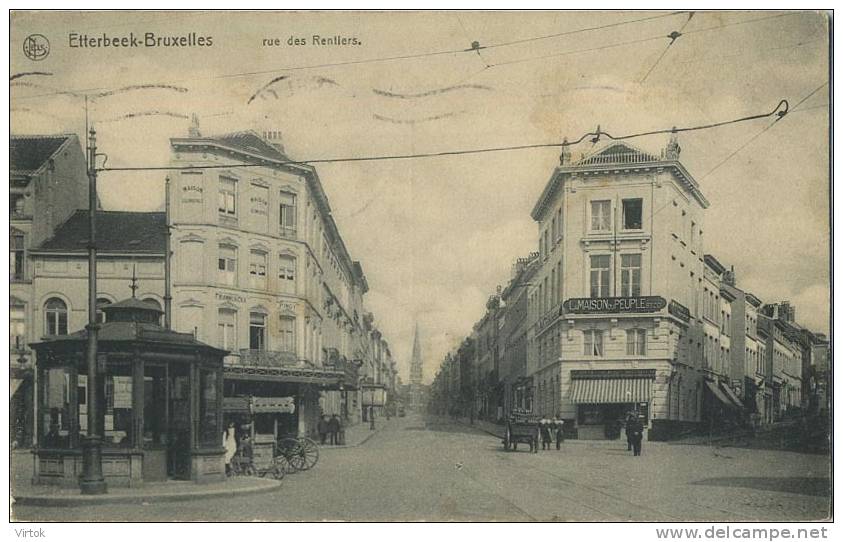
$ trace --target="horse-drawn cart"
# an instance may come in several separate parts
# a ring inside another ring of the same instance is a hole
[[[529,444],[531,452],[537,453],[539,440],[539,425],[540,417],[535,415],[514,413],[509,418],[506,425],[503,443],[506,451],[513,450],[517,450],[518,443]]]

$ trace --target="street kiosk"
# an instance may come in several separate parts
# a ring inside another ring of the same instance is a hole
[[[228,352],[197,341],[192,335],[164,329],[159,323],[162,313],[156,306],[133,298],[103,307],[106,322],[101,324],[98,335],[96,398],[99,407],[98,434],[103,437],[102,454],[103,473],[108,484],[116,486],[138,486],[144,482],[172,479],[192,480],[199,483],[225,480],[224,450],[222,446],[223,358]],[[87,387],[86,364],[87,330],[67,335],[47,337],[31,345],[37,355],[39,433],[34,452],[34,483],[75,486],[82,471],[82,437],[87,434]]]

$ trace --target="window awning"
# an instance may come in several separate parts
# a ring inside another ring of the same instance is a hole
[[[732,402],[733,402],[738,409],[743,409],[744,407],[743,403],[740,399],[735,393],[730,386],[724,383],[721,383],[721,387],[724,393],[728,398]]]
[[[720,388],[717,383],[712,381],[706,380],[706,385],[709,390],[719,401],[725,405],[730,408],[736,408],[736,406],[726,395]]]
[[[649,402],[652,397],[652,378],[601,378],[599,379],[578,379],[572,380],[571,402],[577,404],[628,403]]]

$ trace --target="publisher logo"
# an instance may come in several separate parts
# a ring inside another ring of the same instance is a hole
[[[38,61],[42,60],[48,56],[50,51],[50,44],[48,39],[44,36],[40,34],[33,34],[24,39],[23,46],[23,51],[26,57],[34,61]]]

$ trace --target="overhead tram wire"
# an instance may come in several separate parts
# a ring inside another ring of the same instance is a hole
[[[356,65],[450,55],[470,53],[474,54],[479,50],[475,47],[463,48],[403,55],[346,61],[300,66],[283,67],[266,70],[242,72],[174,81],[159,82],[159,84],[180,84],[197,79],[208,80],[222,79],[263,75],[283,72]],[[666,13],[632,20],[585,28],[553,34],[533,37],[482,46],[479,49],[488,49],[505,47],[539,40],[550,39],[580,33],[602,30],[608,28],[639,23],[672,16],[685,12]],[[92,87],[88,88],[37,94],[28,96],[15,97],[20,100],[65,94],[70,95],[81,95],[89,92],[114,90],[108,87]]]
[[[640,83],[643,84],[656,67],[666,55],[670,49],[683,34],[683,32],[686,27],[694,17],[694,12],[691,11],[688,18],[678,31],[675,31],[668,35],[671,40],[663,51],[641,80]]]
[[[787,100],[781,100],[773,110],[767,113],[748,116],[710,124],[687,127],[679,127],[615,136],[600,129],[584,134],[576,140],[550,143],[529,144],[475,149],[468,149],[423,153],[330,158],[278,161],[272,161],[276,164],[307,165],[323,163],[339,163],[410,159],[438,157],[545,148],[559,148],[576,145],[589,138],[594,144],[602,137],[616,141],[653,135],[695,131],[711,129],[722,126],[777,116],[777,120],[785,116],[789,109]],[[201,166],[137,166],[98,168],[98,171],[149,171],[162,170],[169,171],[246,168],[255,167],[266,167],[265,163],[259,164],[220,164]]]
[[[670,39],[671,35],[665,35],[661,34],[648,37],[642,38],[601,46],[591,48],[553,53],[501,62],[492,64],[491,67],[501,66],[546,59],[561,56],[566,56],[571,54],[582,53],[612,48],[627,45],[642,43],[655,40]],[[802,14],[801,12],[790,12],[779,14],[738,21],[686,31],[684,35],[720,30],[726,28],[745,24],[749,24],[774,19]]]
[[[707,172],[699,178],[701,180],[707,177],[739,153],[766,132],[778,123],[777,122],[784,116],[781,116],[758,132],[736,149]],[[799,111],[798,107],[810,98],[828,84],[828,80],[820,85],[804,97],[793,107],[791,112]]]

